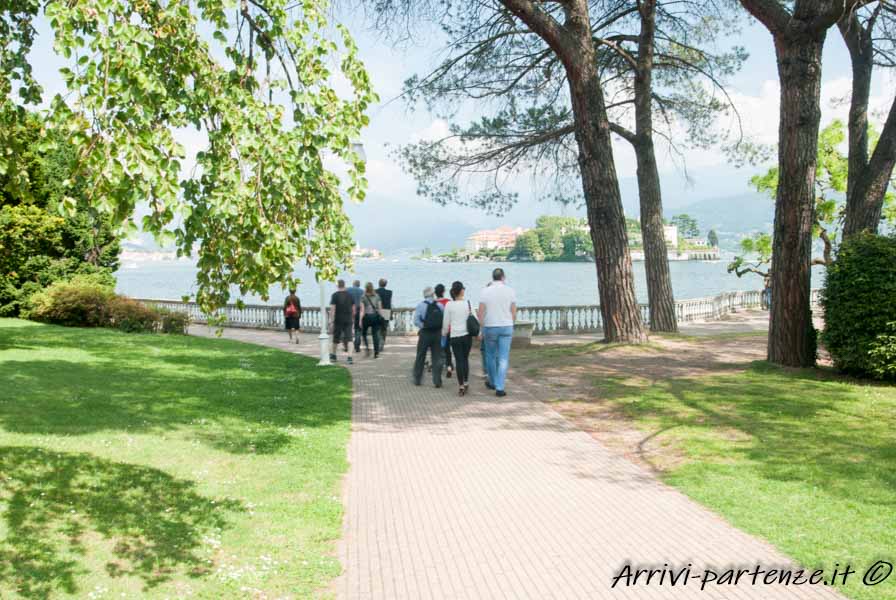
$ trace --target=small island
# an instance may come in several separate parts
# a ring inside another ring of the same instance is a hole
[[[587,222],[584,218],[544,215],[537,219],[534,228],[528,228],[503,226],[496,229],[476,231],[468,237],[464,247],[436,256],[425,252],[421,259],[439,262],[594,262],[594,250]],[[669,260],[720,260],[717,235],[711,230],[706,238],[701,237],[697,221],[688,215],[684,214],[675,216],[664,225],[664,234],[669,253]],[[626,218],[631,257],[635,261],[644,261],[644,254],[640,222],[636,219]]]
[[[356,246],[351,253],[352,258],[370,260],[381,260],[383,257],[382,252],[377,249],[369,248],[362,248],[356,244]]]

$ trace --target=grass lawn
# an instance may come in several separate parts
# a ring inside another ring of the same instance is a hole
[[[595,378],[591,382],[595,401],[608,401],[676,458],[662,475],[666,482],[719,513],[741,529],[765,539],[807,567],[833,569],[835,563],[850,564],[859,571],[842,590],[849,597],[865,600],[896,599],[896,571],[885,583],[872,588],[861,584],[863,571],[880,559],[896,564],[896,386],[862,384],[818,370],[798,371],[779,369],[758,361],[739,372],[652,381],[631,377]]]
[[[324,588],[340,570],[334,547],[341,530],[340,480],[347,467],[345,450],[350,428],[351,380],[345,369],[318,369],[313,359],[232,341],[175,336],[122,334],[116,331],[60,328],[0,318],[0,598],[103,597],[308,598]]]

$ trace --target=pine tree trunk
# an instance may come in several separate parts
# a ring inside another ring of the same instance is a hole
[[[611,144],[610,127],[596,63],[596,56],[590,21],[588,0],[569,0],[562,5],[565,19],[562,25],[546,13],[533,0],[499,0],[507,9],[547,42],[563,63],[569,85],[584,195],[591,235],[594,247],[604,339],[609,342],[639,343],[647,340],[635,294],[634,279],[625,221]]]
[[[889,182],[896,164],[896,100],[891,105],[889,114],[873,154],[859,177],[855,179],[854,185],[848,193],[843,233],[843,239],[862,231],[877,232],[882,215],[884,201]],[[852,174],[850,174],[850,183],[852,183]]]
[[[873,155],[869,159],[868,128],[868,110],[874,61],[874,49],[873,32],[866,30],[854,12],[850,12],[849,16],[837,23],[850,54],[852,74],[852,89],[848,128],[849,140],[847,193],[843,233],[843,239],[862,231],[878,232],[886,190],[896,161],[896,101],[891,106],[890,112]]]
[[[824,33],[816,35],[790,35],[776,38],[781,101],[779,131],[779,185],[777,190],[771,275],[772,299],[768,346],[768,361],[778,364],[797,367],[813,366],[815,361],[815,347],[810,305],[810,287],[812,232],[815,207],[814,192],[820,112],[821,56],[824,38]]]
[[[660,332],[677,332],[676,311],[663,227],[661,186],[656,162],[652,132],[652,76],[654,52],[656,0],[645,0],[640,3],[641,27],[639,38],[638,65],[635,80],[635,103],[636,137],[634,147],[636,154],[640,209],[640,218],[644,251],[649,307],[650,330]]]
[[[589,28],[583,27],[579,38],[581,42],[575,60],[566,65],[573,110],[580,169],[592,240],[594,245],[600,304],[605,341],[635,343],[647,341],[635,293],[634,278],[625,220],[612,150],[609,123],[599,78],[594,66],[594,50]]]
[[[663,226],[661,191],[652,138],[645,146],[636,145],[637,172],[640,206],[640,219],[643,242],[649,306],[650,330],[657,332],[677,332],[676,311]]]
[[[852,75],[851,99],[848,122],[848,155],[847,198],[844,223],[844,234],[863,230],[859,222],[862,201],[855,196],[856,183],[861,179],[867,166],[868,154],[868,109],[872,70],[872,46],[870,38],[866,38],[860,22],[855,17],[840,24],[840,28],[850,54]],[[878,223],[874,223],[872,228],[876,231]]]

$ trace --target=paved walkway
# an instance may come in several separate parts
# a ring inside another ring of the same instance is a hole
[[[479,354],[473,350],[474,378],[470,396],[457,397],[454,379],[445,380],[445,388],[413,387],[409,376],[413,338],[390,338],[386,353],[378,360],[360,358],[351,368],[354,383],[353,432],[348,450],[351,467],[344,488],[346,515],[339,553],[346,571],[336,582],[336,597],[349,599],[504,598],[773,600],[778,599],[840,598],[828,588],[815,586],[723,585],[699,590],[702,569],[781,567],[789,562],[771,546],[740,531],[676,491],[657,482],[650,474],[610,451],[508,380],[508,396],[501,400],[486,392],[479,374]],[[682,569],[691,565],[691,579],[674,587],[656,583],[645,585],[643,575],[636,586],[611,588],[613,577],[628,563],[638,567]],[[316,355],[317,336],[304,334],[302,345],[287,345],[285,333],[230,329],[223,336]]]

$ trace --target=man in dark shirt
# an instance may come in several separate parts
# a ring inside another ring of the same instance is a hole
[[[360,353],[361,335],[361,324],[360,322],[362,314],[361,305],[361,299],[364,294],[364,290],[360,286],[361,284],[360,280],[355,280],[352,287],[348,288],[347,291],[353,299],[355,305],[353,322],[354,332],[354,349],[355,353]]]
[[[386,290],[387,281],[384,277],[379,280],[379,288],[375,291],[380,298],[382,306],[387,316],[391,317],[392,303],[392,291],[387,289]],[[382,351],[383,350],[389,326],[390,318],[384,318],[384,322],[380,332],[381,336],[380,345]]]
[[[352,360],[348,346],[353,334],[353,324],[356,312],[355,301],[346,289],[344,280],[339,280],[337,284],[338,290],[331,296],[330,309],[330,320],[333,337],[332,348],[330,356],[330,360],[337,360],[336,353],[340,342],[347,357],[347,363],[351,364]]]

